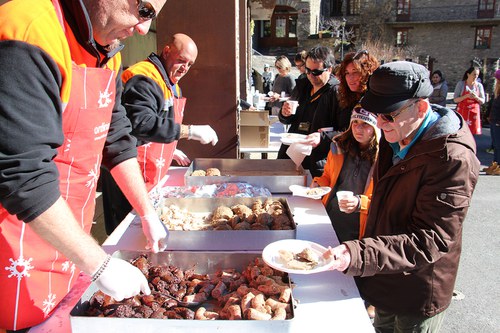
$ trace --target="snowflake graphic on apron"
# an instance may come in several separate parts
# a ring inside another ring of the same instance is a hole
[[[15,277],[20,281],[23,277],[30,277],[29,271],[35,267],[31,265],[32,257],[27,260],[25,260],[21,255],[17,260],[13,260],[11,257],[9,260],[12,264],[9,266],[5,267],[5,269],[10,271],[8,278]]]

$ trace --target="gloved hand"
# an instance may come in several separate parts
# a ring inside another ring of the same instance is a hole
[[[98,288],[108,295],[114,298],[115,300],[120,301],[126,298],[132,297],[142,292],[147,295],[151,294],[151,291],[148,285],[148,281],[144,275],[138,268],[123,260],[115,258],[111,258],[107,265],[95,282]]]
[[[150,250],[154,253],[158,253],[160,251],[164,251],[167,247],[167,243],[169,235],[168,231],[164,224],[160,220],[156,213],[152,213],[141,217],[142,228],[147,240],[147,244],[146,249]]]
[[[190,160],[181,150],[175,149],[173,154],[173,158],[176,162],[182,166],[186,166],[190,164],[191,161]]]
[[[208,125],[191,125],[190,128],[188,139],[191,140],[191,139],[199,141],[203,144],[207,144],[210,143],[214,146],[218,141],[218,138],[216,132]]]

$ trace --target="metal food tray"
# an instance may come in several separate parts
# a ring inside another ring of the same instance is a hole
[[[223,333],[288,332],[294,317],[294,309],[292,305],[292,319],[259,321],[253,320],[188,320],[166,319],[132,318],[89,317],[84,315],[89,306],[88,302],[92,296],[98,289],[93,282],[87,289],[70,313],[71,328],[73,333],[85,333],[89,332],[100,333],[118,332],[123,333],[155,333],[159,332],[180,333],[188,332],[193,333],[219,332]],[[218,270],[234,268],[241,272],[254,259],[261,256],[261,253],[239,252],[213,252],[168,251],[155,254],[149,253],[149,259],[154,265],[167,264],[174,265],[184,270],[196,265],[196,274],[214,273]],[[117,251],[112,256],[128,260],[134,259],[144,252],[136,251]],[[294,304],[292,290],[292,304]]]
[[[197,186],[213,184],[242,182],[257,186],[266,188],[272,193],[290,193],[289,186],[294,185],[306,186],[308,173],[300,166],[297,168],[293,161],[289,159],[260,160],[254,159],[221,159],[197,158],[191,163],[185,174],[185,186]],[[191,176],[192,172],[196,170],[205,170],[209,168],[216,168],[220,170],[222,176]]]
[[[158,209],[163,205],[166,206],[175,205],[182,209],[186,209],[192,213],[204,213],[208,215],[214,211],[217,207],[222,205],[230,207],[239,204],[243,204],[251,207],[253,202],[259,199],[263,202],[267,199],[279,200],[282,204],[288,217],[292,222],[292,230],[193,230],[189,231],[173,230],[169,230],[168,250],[216,251],[227,251],[231,250],[250,251],[260,251],[270,243],[278,240],[287,239],[295,239],[297,226],[293,218],[287,199],[282,197],[256,197],[254,198],[164,198],[160,201]]]

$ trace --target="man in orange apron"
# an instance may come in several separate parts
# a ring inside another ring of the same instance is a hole
[[[94,211],[96,186],[101,162],[109,167],[142,219],[148,245],[154,252],[165,248],[167,235],[149,200],[136,158],[135,140],[130,134],[130,124],[120,103],[121,81],[119,75],[121,69],[120,40],[137,32],[144,35],[166,0],[139,1],[133,7],[130,0],[105,1],[101,0],[11,0],[0,7],[0,277],[0,329],[19,330],[38,324],[45,320],[73,286],[81,270],[90,275],[100,289],[117,299],[150,292],[146,279],[139,270],[125,261],[109,257],[89,234]]]
[[[174,158],[180,165],[187,165],[190,161],[181,151],[176,150],[177,140],[184,138],[197,140],[204,144],[216,144],[218,139],[214,130],[209,125],[182,125],[185,101],[178,83],[187,73],[196,60],[198,52],[195,42],[188,36],[179,32],[173,35],[169,42],[164,48],[159,56],[153,53],[146,59],[128,68],[122,75],[124,90],[122,101],[132,125],[132,133],[138,140],[138,159],[148,190],[152,189],[166,174]],[[101,176],[106,231],[109,235],[131,210],[131,205],[107,171],[103,170]]]

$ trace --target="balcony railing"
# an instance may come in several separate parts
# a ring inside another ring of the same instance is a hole
[[[471,5],[435,6],[437,7],[416,7],[412,6],[410,10],[410,15],[396,15],[395,10],[393,16],[388,20],[391,22],[416,22],[439,21],[455,21],[472,20],[480,18],[500,18],[500,3],[497,3],[495,9],[491,12],[479,12],[477,4]]]

